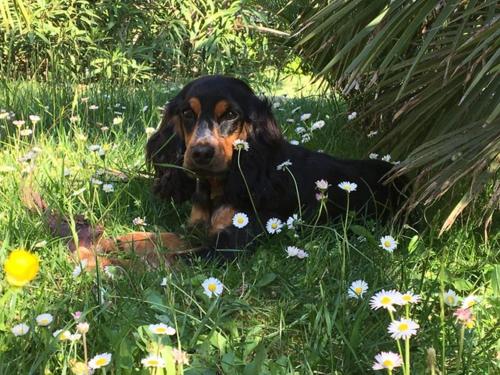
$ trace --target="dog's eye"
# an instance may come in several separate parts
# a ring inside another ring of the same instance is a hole
[[[191,109],[187,109],[182,112],[183,117],[187,119],[194,119],[194,113]]]
[[[231,121],[235,120],[238,116],[239,115],[235,112],[230,110],[228,111],[227,111],[222,115],[220,120],[223,121]]]

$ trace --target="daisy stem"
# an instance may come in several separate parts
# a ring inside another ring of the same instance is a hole
[[[400,357],[404,359],[401,344],[399,339],[396,340],[398,351],[400,355]],[[403,368],[402,367],[404,375],[410,375],[406,373],[406,361],[404,361]],[[391,320],[391,322],[394,321],[394,316],[392,311],[388,310]]]
[[[461,370],[462,364],[463,351],[464,339],[465,325],[462,324],[460,329],[459,344],[458,359],[457,364],[457,368]]]
[[[300,197],[298,187],[297,182],[293,174],[289,168],[287,167],[285,167],[285,168],[292,178],[294,183],[296,194],[298,202],[299,218],[302,219],[302,213]]]
[[[411,339],[407,338],[405,340],[405,371],[406,375],[410,375],[410,340]]]
[[[392,375],[392,369],[390,368],[386,369],[388,370],[388,375]]]
[[[258,213],[250,190],[244,174],[241,167],[240,161],[241,149],[238,149],[238,156],[237,160],[238,168],[242,177],[243,180],[250,199],[251,204],[256,216],[257,220],[259,223],[263,231],[267,236],[266,230],[262,222],[261,221]]]
[[[320,202],[320,206],[319,210],[318,215],[314,223],[311,235],[312,238],[314,238],[314,232],[318,222],[319,222],[324,205],[325,206],[323,198]]]
[[[86,340],[86,333],[83,333],[83,340],[84,354],[84,358],[86,365],[88,362],[88,356]]]

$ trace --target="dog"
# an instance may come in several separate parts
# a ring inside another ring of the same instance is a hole
[[[402,193],[405,183],[401,178],[389,184],[382,183],[393,165],[379,160],[342,160],[292,144],[285,140],[268,101],[257,96],[244,81],[227,76],[215,75],[201,77],[189,83],[166,105],[160,126],[146,144],[146,159],[154,169],[153,192],[161,198],[177,202],[192,201],[189,226],[203,229],[207,235],[204,254],[210,257],[217,256],[228,260],[234,257],[236,249],[243,249],[259,234],[266,231],[265,226],[269,219],[276,218],[285,221],[295,214],[302,213],[302,218],[311,218],[317,214],[322,203],[327,207],[323,212],[323,219],[341,217],[348,210],[375,217],[386,218],[401,207],[404,197]],[[245,213],[249,220],[243,229],[232,224],[236,213]],[[337,187],[342,180],[357,184],[356,190],[349,193]],[[327,183],[327,189],[317,190]]]

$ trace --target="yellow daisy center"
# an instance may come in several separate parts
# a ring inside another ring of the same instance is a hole
[[[392,301],[392,299],[388,296],[383,296],[380,301],[382,305],[387,305],[391,303]]]
[[[277,223],[272,223],[271,226],[274,230],[275,229],[278,227]]]
[[[384,247],[390,247],[391,246],[391,242],[387,240],[384,242]]]
[[[354,287],[354,292],[358,295],[360,295],[362,292],[362,288],[360,287],[356,287],[355,289]]]
[[[157,366],[159,363],[159,361],[154,359],[150,359],[149,361],[149,365],[153,366]]]
[[[473,320],[470,320],[466,322],[466,327],[469,329],[473,328],[475,324]]]
[[[48,319],[44,318],[45,319],[41,319],[40,322],[42,324],[48,324],[49,320],[48,322]]]
[[[394,365],[393,361],[389,359],[387,359],[383,361],[383,365],[387,368],[392,368]]]
[[[240,216],[240,217],[237,218],[237,221],[239,224],[243,224],[244,222],[244,218]]]
[[[399,330],[403,332],[408,330],[409,328],[408,324],[406,323],[401,323],[398,328],[399,328]]]
[[[209,284],[207,288],[208,288],[209,291],[213,293],[214,291],[215,293],[216,288],[216,284],[214,283],[210,283],[212,284]]]
[[[156,330],[157,333],[165,333],[166,331],[167,330],[163,327],[157,327]]]
[[[95,363],[97,366],[101,366],[106,365],[107,361],[106,358],[98,358]]]
[[[403,295],[402,298],[404,301],[409,302],[411,301],[412,297],[409,295]]]
[[[447,300],[449,304],[453,304],[454,300],[453,296],[449,296],[448,295]]]

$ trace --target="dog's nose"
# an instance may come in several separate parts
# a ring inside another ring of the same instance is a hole
[[[199,165],[205,165],[209,164],[212,159],[214,155],[215,151],[213,147],[209,145],[198,145],[200,146],[195,146],[192,150],[192,158],[195,163]]]

